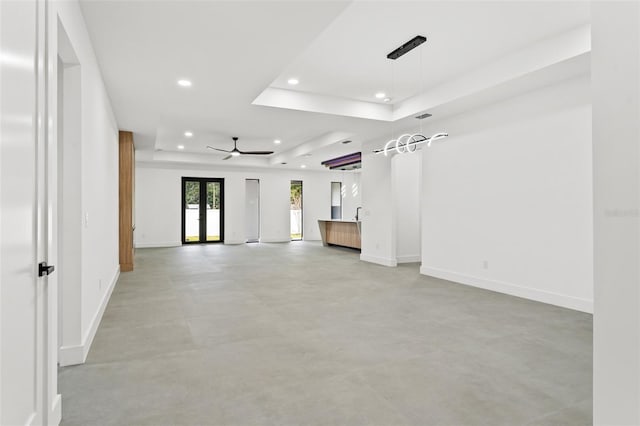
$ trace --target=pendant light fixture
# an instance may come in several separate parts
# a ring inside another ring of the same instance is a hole
[[[420,145],[425,144],[429,147],[433,141],[447,137],[449,133],[443,132],[437,133],[428,138],[423,134],[421,121],[420,126],[420,132],[411,134],[407,133],[403,134],[397,138],[392,138],[385,144],[384,148],[372,151],[377,154],[382,153],[386,156],[390,153],[396,153],[400,154],[413,153],[417,150]],[[418,35],[402,45],[387,55],[387,59],[395,60],[422,44],[427,40],[424,36]],[[419,67],[420,81],[420,95],[424,92],[423,84],[422,49],[420,51],[420,63]],[[395,77],[392,63],[392,89],[395,89]],[[431,116],[431,114],[424,113],[415,118],[421,119],[426,118]],[[393,134],[393,120],[391,126]]]

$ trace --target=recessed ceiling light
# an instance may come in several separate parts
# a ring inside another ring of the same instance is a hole
[[[299,166],[302,168],[306,168],[306,165],[302,164],[304,165]]]
[[[341,144],[348,144],[352,142],[351,140],[346,140],[341,142],[343,143]]]
[[[281,162],[282,165],[286,165],[288,163],[284,162]]]
[[[177,83],[179,86],[186,87],[190,87],[192,86],[192,82],[188,80],[184,79],[179,79]]]
[[[287,80],[288,84],[293,85],[297,85],[299,82],[299,80],[295,78],[291,78]]]
[[[275,141],[274,139],[274,144],[280,144],[281,142],[281,140],[276,139]]]
[[[192,137],[193,135],[194,134],[190,131],[186,131],[185,133],[184,131],[184,136],[187,137]]]
[[[303,157],[310,157],[313,155],[310,153],[306,153],[308,154],[304,154]]]
[[[390,102],[391,100],[391,98],[389,97],[387,97],[382,100],[385,102]]]
[[[184,145],[179,145],[176,147],[180,150],[183,150],[185,148]]]
[[[379,99],[382,99],[386,97],[386,94],[383,92],[379,92],[375,94],[375,97]]]

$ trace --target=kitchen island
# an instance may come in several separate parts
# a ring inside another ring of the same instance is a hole
[[[345,220],[318,220],[319,227],[324,247],[325,246],[333,245],[347,247],[357,249],[361,249],[361,221]]]

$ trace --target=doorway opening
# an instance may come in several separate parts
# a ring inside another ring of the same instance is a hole
[[[246,242],[249,243],[259,242],[260,234],[260,194],[259,179],[246,179],[245,198],[245,218]]]
[[[331,219],[338,220],[342,219],[342,182],[331,182]]]
[[[57,205],[57,247],[58,258],[56,268],[58,284],[58,362],[60,366],[65,366],[83,363],[82,357],[78,357],[76,348],[81,345],[82,339],[81,297],[82,289],[82,257],[81,244],[83,217],[81,198],[82,181],[81,170],[82,158],[81,117],[81,72],[82,68],[63,25],[58,21],[57,94],[57,189],[56,199]]]
[[[303,182],[298,180],[292,180],[290,188],[290,236],[292,241],[303,240]]]
[[[182,177],[182,244],[188,244],[213,243],[224,242],[224,178],[202,178]]]

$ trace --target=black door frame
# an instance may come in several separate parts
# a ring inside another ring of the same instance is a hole
[[[181,223],[181,238],[182,244],[199,244],[224,243],[224,178],[181,177],[181,214],[182,218]],[[204,241],[186,241],[185,228],[185,223],[186,201],[185,192],[186,182],[193,182],[194,180],[200,183],[199,231],[199,237],[201,240],[204,235]],[[216,241],[206,241],[206,212],[207,190],[207,184],[208,182],[220,183],[220,240]]]
[[[303,214],[304,206],[304,201],[303,192],[304,188],[303,184],[303,180],[295,180],[295,179],[290,181],[290,189],[291,191],[291,186],[295,183],[299,183],[301,187],[300,200],[301,198],[301,226],[300,233],[301,237],[298,239],[291,239],[291,241],[303,241],[304,237],[304,212]]]

